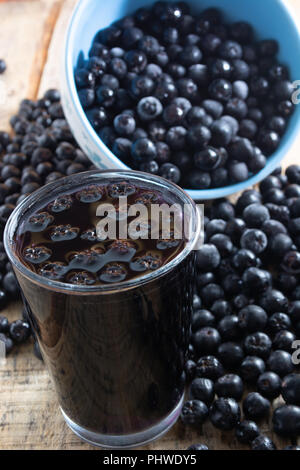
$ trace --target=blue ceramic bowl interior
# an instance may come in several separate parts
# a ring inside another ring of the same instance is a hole
[[[93,38],[98,31],[124,16],[132,13],[142,6],[149,6],[154,2],[150,0],[114,0],[110,2],[105,2],[97,0],[80,0],[75,9],[68,28],[65,46],[62,83],[63,106],[68,120],[76,138],[81,146],[95,164],[101,168],[127,168],[106,146],[101,140],[90,124],[78,99],[74,78],[74,69],[80,56],[87,57]],[[295,21],[283,0],[198,0],[188,1],[194,13],[200,12],[204,9],[212,6],[220,8],[223,12],[225,19],[231,22],[243,20],[251,23],[256,31],[257,39],[272,38],[278,40],[280,47],[279,60],[289,67],[292,81],[300,79],[300,31]],[[261,171],[244,182],[220,188],[204,190],[186,190],[190,196],[196,200],[201,200],[225,197],[257,183],[270,174],[281,162],[299,131],[300,123],[300,106],[296,106],[295,112],[289,122],[288,128],[277,151],[268,158],[267,165]]]

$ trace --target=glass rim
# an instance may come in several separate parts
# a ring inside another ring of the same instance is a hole
[[[147,284],[153,280],[158,278],[169,272],[188,256],[197,244],[200,235],[201,227],[200,214],[193,199],[181,188],[174,183],[159,176],[139,171],[114,169],[104,170],[92,170],[63,177],[53,182],[48,183],[35,191],[22,201],[14,210],[6,223],[3,237],[4,245],[7,255],[14,268],[24,276],[40,286],[53,290],[62,292],[77,293],[103,294],[115,291],[122,291]],[[184,203],[189,205],[192,209],[191,215],[194,219],[195,230],[191,239],[187,241],[183,249],[171,261],[157,269],[149,273],[131,279],[112,284],[82,285],[76,285],[56,280],[47,279],[34,272],[24,265],[16,254],[14,248],[14,236],[20,222],[25,215],[26,211],[31,209],[40,199],[57,190],[56,196],[60,195],[88,183],[96,183],[95,179],[100,177],[101,175],[105,175],[105,179],[111,178],[126,177],[133,180],[155,185],[163,190],[169,190],[175,195]]]

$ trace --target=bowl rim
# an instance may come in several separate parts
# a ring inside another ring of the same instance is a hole
[[[66,32],[64,47],[63,62],[63,75],[65,87],[68,93],[74,109],[85,132],[93,141],[115,166],[111,169],[117,169],[133,170],[125,164],[106,146],[92,126],[87,117],[85,112],[80,103],[77,92],[74,76],[74,70],[71,51],[75,36],[76,24],[80,19],[81,11],[86,8],[86,0],[79,0],[75,6],[70,19]],[[182,188],[195,200],[208,200],[226,197],[236,193],[240,192],[249,187],[255,185],[271,174],[279,165],[292,145],[300,129],[300,113],[297,120],[296,118],[289,135],[274,153],[268,157],[267,163],[263,169],[243,182],[235,183],[227,186],[207,189],[192,189]],[[293,15],[293,7],[285,3],[284,0],[276,0],[286,15],[297,36],[299,49],[300,51],[300,22],[298,18]]]

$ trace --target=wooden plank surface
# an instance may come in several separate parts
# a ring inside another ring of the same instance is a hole
[[[34,98],[42,95],[45,90],[51,87],[59,87],[60,61],[64,35],[69,17],[76,0],[26,0],[6,1],[0,0],[0,57],[7,58],[8,68],[5,74],[0,77],[0,129],[8,129],[9,118],[17,109],[19,101],[25,97]],[[83,442],[68,429],[60,413],[53,386],[45,367],[32,353],[32,343],[15,349],[0,366],[0,449],[95,449]],[[184,449],[193,443],[200,442],[206,443],[211,449],[249,449],[237,443],[232,433],[223,433],[215,429],[210,423],[206,423],[201,430],[195,431],[178,424],[161,439],[143,449]],[[285,159],[284,167],[293,162],[299,162],[299,143],[295,142]],[[4,313],[11,320],[20,317],[21,307],[20,303],[13,303]],[[279,449],[287,445],[287,441],[280,440],[269,432],[270,423],[263,423],[262,430],[270,435],[277,442]],[[286,0],[294,9],[300,22],[300,0]]]
[[[31,0],[0,2],[0,57],[7,58],[8,66],[6,73],[0,77],[0,91],[2,99],[0,103],[0,121],[1,129],[7,129],[9,120],[12,114],[16,111],[19,101],[25,97],[33,97],[38,94],[40,82],[45,62],[47,61],[47,54],[48,48],[59,12],[62,5],[62,0]]]

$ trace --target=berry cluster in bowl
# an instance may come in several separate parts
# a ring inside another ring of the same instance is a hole
[[[279,43],[272,39],[257,41],[252,26],[247,22],[225,23],[220,11],[213,8],[204,10],[200,15],[194,16],[185,2],[173,3],[156,2],[151,8],[142,8],[97,33],[91,46],[88,59],[80,59],[74,72],[79,99],[91,124],[101,139],[119,159],[132,168],[160,175],[184,187],[195,189],[217,188],[244,181],[264,168],[268,158],[278,147],[294,109],[291,98],[294,90],[287,67],[278,63],[276,56],[279,50]]]

